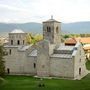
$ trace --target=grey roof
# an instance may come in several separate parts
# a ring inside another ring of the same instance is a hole
[[[56,57],[63,58],[71,58],[76,55],[77,51],[78,46],[79,48],[80,43],[78,43],[74,46],[67,46],[63,45],[63,44],[58,47],[60,48],[55,49],[54,53],[50,56],[52,57]]]
[[[18,48],[20,46],[8,45],[3,46],[6,48]]]
[[[55,57],[64,58],[72,58],[72,54],[52,54],[51,57]]]
[[[54,54],[72,54],[74,49],[74,46],[70,46],[60,45],[59,48],[58,48],[54,50]]]
[[[28,56],[37,56],[37,50],[36,49],[32,51]]]
[[[19,46],[18,49],[20,51],[25,51],[33,45],[28,45],[26,46]]]
[[[3,47],[8,48],[18,48],[18,51],[24,51],[28,49],[28,48],[32,46],[33,45],[26,45],[28,46],[20,45],[21,46],[15,45],[16,46],[12,45],[6,45]]]
[[[59,46],[59,48],[56,49],[58,50],[67,50],[72,51],[73,50],[75,46],[68,46],[62,45],[63,46]]]

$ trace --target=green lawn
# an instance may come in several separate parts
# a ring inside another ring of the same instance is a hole
[[[2,81],[0,78],[0,83],[1,85]]]
[[[89,71],[90,69],[90,61],[89,59],[86,63],[86,67]]]
[[[1,85],[0,86],[0,90],[90,90],[90,75],[89,73],[86,77],[81,80],[70,80],[56,79],[44,79],[43,82],[45,85],[45,87],[38,87],[38,85],[40,81],[40,79],[38,79],[28,76],[6,76],[5,79],[6,81]]]
[[[39,87],[38,84],[40,83],[40,79],[35,78],[28,76],[5,76],[5,77],[3,81],[3,82],[2,84],[2,79],[0,79],[0,90],[51,90],[49,89],[54,90],[90,90],[90,75],[89,73],[86,77],[81,80],[70,80],[56,79],[44,79],[43,82],[45,85],[45,87]],[[87,61],[86,64],[87,69],[90,70],[90,61]]]

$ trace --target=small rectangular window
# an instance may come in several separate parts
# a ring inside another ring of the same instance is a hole
[[[11,45],[13,45],[13,40],[11,40]]]
[[[34,68],[36,68],[36,63],[32,64],[34,65]]]
[[[9,53],[11,56],[11,50],[10,48]]]
[[[7,68],[7,73],[10,74],[10,70],[11,69]]]
[[[17,40],[17,45],[20,45],[20,40]]]
[[[81,68],[79,68],[79,75],[81,75]]]

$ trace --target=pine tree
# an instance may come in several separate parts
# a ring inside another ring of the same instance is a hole
[[[3,56],[4,58],[5,52],[4,48],[1,44],[0,46],[0,76],[4,76],[5,72],[4,60]]]

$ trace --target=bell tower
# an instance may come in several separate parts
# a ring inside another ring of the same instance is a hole
[[[44,39],[49,41],[51,45],[52,44],[60,44],[61,42],[61,22],[59,22],[53,19],[53,16],[50,17],[52,18],[44,22],[43,23],[43,35]]]

